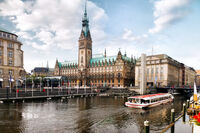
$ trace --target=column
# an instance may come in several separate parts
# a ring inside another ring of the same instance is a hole
[[[141,57],[141,65],[140,80],[140,94],[142,95],[146,93],[146,54],[142,54]]]

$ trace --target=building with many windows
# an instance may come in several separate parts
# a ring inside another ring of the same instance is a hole
[[[196,84],[199,88],[200,86],[200,70],[196,70]]]
[[[82,23],[82,27],[81,34],[79,39],[78,56],[78,61],[76,62],[71,62],[67,61],[63,62],[56,61],[54,73],[55,76],[67,76],[68,80],[68,85],[71,86],[101,86],[118,87],[122,87],[134,85],[134,75],[135,61],[133,58],[129,58],[125,53],[123,56],[119,49],[118,55],[112,56],[107,56],[105,50],[105,54],[97,57],[92,56],[92,40],[89,28],[89,21],[88,21],[86,9],[85,8],[84,18],[83,16]]]
[[[196,73],[194,69],[183,64],[173,59],[167,55],[163,54],[159,54],[161,55],[157,55],[147,56],[147,60],[146,73],[147,86],[163,86],[161,87],[168,86],[175,86],[173,87],[180,86],[180,87],[187,86],[193,86],[195,78]],[[140,82],[141,68],[140,69],[141,63],[140,59],[139,59],[136,64],[135,71],[135,85],[138,86],[139,86]]]
[[[21,79],[25,73],[25,71],[23,67],[23,52],[21,49],[22,43],[16,39],[19,37],[15,34],[8,32],[8,31],[1,28],[0,29],[0,88],[7,86],[9,86],[11,82],[12,87],[13,86],[16,84],[16,80]]]
[[[44,67],[35,67],[31,72],[33,76],[43,77],[48,76],[54,76],[54,68]]]

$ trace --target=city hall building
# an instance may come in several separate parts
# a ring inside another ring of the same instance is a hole
[[[134,73],[135,65],[135,59],[127,57],[126,53],[122,55],[120,49],[116,56],[107,56],[105,51],[104,55],[99,56],[97,57],[93,57],[92,52],[92,40],[89,28],[89,21],[87,17],[87,13],[85,8],[84,16],[82,20],[82,27],[81,34],[79,38],[78,51],[78,61],[76,62],[64,61],[66,62],[59,62],[57,59],[56,61],[54,73],[55,76],[66,76],[68,79],[68,85],[73,87],[74,86],[92,86],[101,87],[105,86],[110,87],[119,87],[134,86],[134,77],[135,71]]]
[[[0,88],[1,88],[12,85],[10,86],[14,87],[16,85],[16,81],[22,81],[23,76],[25,75],[25,71],[23,67],[23,52],[21,49],[22,44],[21,42],[17,40],[18,36],[12,33],[11,33],[4,29],[0,28]]]

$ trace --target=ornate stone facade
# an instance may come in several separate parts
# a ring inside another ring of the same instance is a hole
[[[23,52],[21,49],[22,44],[21,42],[17,40],[18,36],[5,30],[1,28],[0,29],[0,88],[2,87],[9,86],[9,80],[12,81],[11,85],[15,87],[16,81],[22,79],[23,75],[25,75],[25,71],[23,67]]]
[[[183,86],[193,86],[195,78],[195,75],[196,73],[194,69],[183,64],[179,62],[164,54],[160,54],[160,55],[147,56],[147,64],[146,71],[147,85],[150,86],[159,86],[163,87],[168,86],[174,86],[174,87],[178,86],[182,87]],[[136,64],[135,71],[135,85],[138,86],[139,86],[140,80],[140,73],[141,69],[140,67],[141,63],[140,59],[139,59]]]
[[[57,59],[56,62],[54,73],[55,76],[67,76],[68,80],[68,85],[71,86],[97,86],[119,87],[123,87],[127,86],[134,85],[134,76],[135,60],[132,58],[127,57],[125,53],[123,56],[119,50],[118,54],[115,56],[107,56],[105,50],[105,54],[98,57],[92,57],[92,40],[89,28],[89,23],[86,10],[85,11],[84,16],[82,22],[82,29],[81,34],[79,39],[78,60],[78,62],[59,62]]]

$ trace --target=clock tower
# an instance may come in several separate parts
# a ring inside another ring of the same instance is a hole
[[[87,83],[86,84],[87,73],[87,69],[89,66],[90,60],[92,57],[92,41],[89,28],[89,21],[87,15],[87,10],[85,5],[85,10],[84,15],[82,21],[82,27],[81,34],[79,38],[79,45],[78,49],[79,47],[78,54],[78,65],[80,76],[79,75],[80,79],[82,85],[86,85]]]

